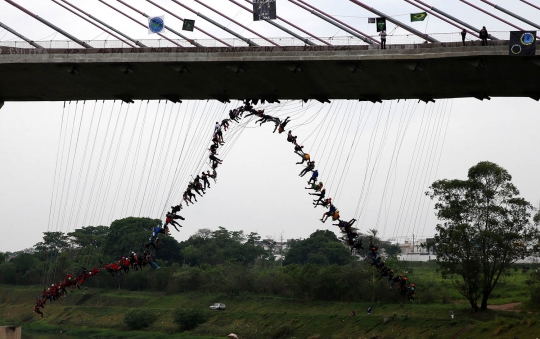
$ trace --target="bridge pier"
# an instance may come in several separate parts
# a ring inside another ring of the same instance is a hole
[[[0,339],[21,339],[22,334],[20,326],[0,326]]]

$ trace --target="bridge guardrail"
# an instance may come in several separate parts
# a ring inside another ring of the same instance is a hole
[[[387,38],[387,45],[398,44],[420,44],[425,41],[421,38],[412,34],[406,34],[404,35],[389,35]],[[338,36],[336,37],[324,37],[320,38],[334,45],[367,45],[364,41],[352,36]],[[45,48],[56,48],[63,49],[80,48],[82,47],[73,41],[65,40],[51,40],[47,41],[34,41]],[[92,40],[94,41],[84,41],[95,48],[129,48],[131,47],[118,40]],[[459,32],[453,32],[449,33],[438,33],[430,34],[430,36],[442,42],[461,42],[461,36]],[[269,39],[282,46],[304,46],[304,42],[292,37],[270,38]],[[149,47],[177,47],[169,41],[164,39],[141,39],[140,42]],[[24,41],[9,41],[0,41],[0,46],[20,48],[35,48]],[[224,45],[217,41],[212,39],[196,39],[195,41],[206,47],[224,47]],[[248,46],[245,42],[236,38],[222,39],[226,42],[235,47]],[[489,33],[502,40],[508,40],[510,32],[506,31],[496,31]],[[267,40],[257,38],[250,39],[261,46],[272,46]],[[194,47],[188,42],[181,39],[171,39],[184,47]],[[469,34],[466,41],[477,41],[477,38]],[[308,38],[318,44],[321,44],[314,39]],[[377,38],[374,34],[372,37]]]

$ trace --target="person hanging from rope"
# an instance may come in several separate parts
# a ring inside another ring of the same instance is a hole
[[[360,251],[358,250],[363,250],[364,248],[362,244],[362,238],[359,237],[354,240],[354,241],[351,245],[351,254],[355,249],[358,253]]]
[[[212,165],[217,164],[222,164],[222,160],[218,158],[212,154],[209,157],[209,158],[212,162]]]
[[[229,119],[225,118],[227,119],[223,119],[221,123],[221,127],[222,127],[224,131],[228,131],[227,130],[229,126]]]
[[[352,225],[356,222],[356,218],[355,220],[354,218],[349,221],[344,221],[340,220],[337,224],[332,224],[338,227],[346,232],[352,228]]]
[[[234,121],[238,123],[240,120],[239,113],[238,109],[233,109],[235,110],[230,110],[229,114],[230,120]]]
[[[318,178],[318,174],[319,174],[317,169],[315,169],[312,171],[312,175],[310,179],[308,180],[308,184],[316,184]]]
[[[180,204],[176,206],[171,206],[171,213],[173,213],[173,214],[178,212],[182,210],[183,206],[182,208],[182,204]]]
[[[156,269],[160,269],[160,266],[154,261],[150,252],[147,252],[145,256],[146,256],[146,261],[150,264],[152,268]]]
[[[216,169],[214,169],[212,174],[211,175],[209,170],[207,170],[207,172],[208,176],[213,179],[216,184],[217,182],[217,172],[214,170]]]
[[[168,223],[165,223],[163,227],[162,227],[159,225],[155,227],[154,227],[152,235],[152,237],[158,237],[159,234],[163,234],[167,236],[171,234],[170,233],[168,226]]]
[[[292,134],[292,130],[289,130],[287,137],[287,141],[292,143],[296,145],[297,145],[296,140],[297,140],[297,136],[293,136]]]
[[[210,140],[214,143],[213,144],[215,147],[216,149],[219,145],[219,140],[216,134],[214,134],[212,140]]]
[[[294,153],[298,154],[299,156],[303,156],[305,154],[303,150],[304,146],[299,145],[295,145]]]
[[[325,212],[320,220],[321,222],[325,223],[328,217],[333,217],[337,209],[333,204],[330,204],[329,209],[327,212]]]
[[[186,192],[189,197],[190,202],[191,202],[191,198],[195,199],[195,202],[197,202],[197,200],[196,195],[192,192],[192,188],[191,185],[188,185]]]
[[[243,117],[246,118],[252,115],[257,115],[255,116],[262,117],[264,114],[264,110],[258,110],[258,111],[251,108],[252,109],[247,109],[245,110],[251,112]]]
[[[223,145],[224,143],[222,131],[221,126],[219,126],[219,127],[215,132],[214,134],[218,141],[220,145]]]
[[[415,285],[413,282],[409,288],[408,287],[407,295],[409,302],[414,302],[415,300],[414,296],[415,290]]]
[[[204,184],[204,189],[206,190],[207,187],[210,188],[210,183],[208,179],[208,174],[203,171],[201,177]]]
[[[306,167],[300,172],[299,176],[303,177],[303,176],[309,172],[314,170],[315,164],[315,162],[313,161],[308,161],[308,163]]]
[[[332,198],[328,198],[328,199],[323,200],[316,203],[314,203],[314,207],[315,209],[318,205],[322,205],[321,206],[326,208],[327,207],[331,204],[332,200]]]
[[[196,189],[198,191],[203,191],[201,192],[206,193],[204,187],[203,187],[201,182],[201,178],[198,174],[194,179],[194,189]]]
[[[288,117],[278,125],[276,125],[276,127],[273,132],[274,134],[276,131],[277,128],[280,135],[282,133],[286,130],[285,129],[286,125],[290,122],[290,117]]]
[[[313,204],[318,205],[319,203],[320,202],[324,200],[326,192],[326,189],[324,188],[318,193],[309,193],[309,195],[312,195],[320,197],[317,199],[313,200]]]
[[[297,164],[302,164],[306,161],[310,162],[310,155],[307,153],[305,153],[300,155],[302,159],[302,161],[300,162],[295,163]]]
[[[41,316],[42,319],[44,315],[43,312],[41,312],[40,308],[44,308],[44,301],[36,298],[35,308],[34,309],[34,313],[35,313]]]
[[[200,191],[196,186],[194,182],[189,182],[188,187],[188,189],[195,191],[198,195],[202,197],[202,195]]]
[[[186,203],[187,206],[189,206],[189,202],[190,203],[194,204],[193,203],[190,198],[190,197],[187,192],[187,189],[183,194],[183,199]]]
[[[169,224],[173,225],[178,232],[180,230],[175,226],[178,225],[179,227],[183,227],[179,223],[174,220],[177,219],[184,220],[186,219],[181,216],[177,215],[171,212],[168,212],[166,215],[166,223],[164,224]]]
[[[260,123],[260,127],[264,123],[271,121],[275,123],[276,127],[279,126],[279,125],[281,122],[279,118],[264,114],[263,114],[260,119],[258,119],[255,123],[261,122]]]
[[[316,183],[317,182],[312,182],[310,187],[305,187],[305,189],[311,189],[315,191],[315,192],[319,192],[321,191],[323,187],[323,183],[322,182]]]
[[[214,143],[210,146],[209,150],[213,155],[217,155],[218,144]]]

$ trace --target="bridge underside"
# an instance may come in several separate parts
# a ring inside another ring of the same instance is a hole
[[[189,99],[215,99],[223,101],[234,99],[263,99],[271,102],[281,99],[314,99],[322,101],[334,99],[354,99],[375,101],[393,99],[420,99],[425,101],[442,98],[475,97],[481,99],[492,97],[530,97],[538,100],[540,96],[540,57],[509,57],[507,43],[501,43],[487,47],[453,44],[399,45],[383,51],[366,46],[263,48],[244,47],[232,48],[200,48],[49,50],[34,50],[0,47],[0,101],[49,101],[121,99],[125,101],[147,99],[168,99],[174,101]]]

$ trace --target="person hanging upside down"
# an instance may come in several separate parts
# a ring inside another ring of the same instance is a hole
[[[278,127],[278,131],[280,134],[284,132],[286,126],[290,121],[290,117],[288,117],[278,125],[280,126],[275,126]],[[275,133],[276,129],[274,129],[273,133]]]

